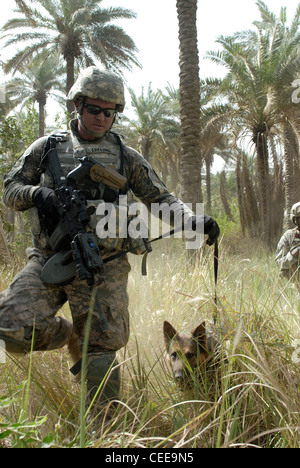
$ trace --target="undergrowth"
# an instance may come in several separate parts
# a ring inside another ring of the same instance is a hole
[[[131,337],[126,347],[117,353],[121,363],[122,385],[119,404],[112,419],[103,418],[97,427],[90,425],[80,412],[81,386],[73,381],[69,372],[72,362],[66,349],[22,356],[6,356],[6,364],[0,364],[0,447],[60,447],[147,448],[258,447],[271,448],[299,448],[299,426],[300,390],[299,373],[300,349],[299,291],[294,284],[280,279],[271,253],[233,255],[221,241],[217,295],[217,309],[214,309],[214,290],[213,251],[207,248],[197,260],[188,258],[180,242],[165,241],[156,246],[148,261],[148,276],[142,276],[140,270],[140,257],[131,256],[132,269],[128,287],[130,299]],[[217,378],[195,379],[191,389],[182,392],[176,385],[166,362],[162,326],[164,320],[168,320],[179,330],[191,331],[203,320],[220,342],[223,356]],[[12,273],[3,268],[1,272],[1,291],[11,282]],[[70,318],[69,308],[66,304],[59,314]],[[213,314],[216,310],[217,322],[213,324]]]

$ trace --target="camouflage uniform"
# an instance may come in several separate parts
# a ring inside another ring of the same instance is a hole
[[[296,270],[299,265],[299,259],[294,257],[291,253],[295,248],[300,247],[300,233],[297,227],[287,230],[281,238],[277,246],[275,257],[275,261],[280,267],[280,274],[285,277],[289,279],[296,271]]]
[[[280,274],[288,279],[292,277],[295,280],[299,280],[299,275],[297,270],[299,266],[300,238],[300,226],[299,222],[300,218],[300,202],[298,202],[293,204],[290,211],[290,219],[292,223],[296,225],[296,227],[292,229],[287,230],[281,238],[277,246],[275,257],[275,260],[280,267]],[[298,254],[296,257],[295,255],[298,250]],[[296,286],[299,286],[298,282]]]
[[[77,278],[67,285],[52,285],[44,283],[41,278],[41,271],[46,261],[52,253],[45,221],[34,205],[35,192],[43,187],[55,189],[54,181],[47,170],[42,175],[39,170],[47,137],[43,137],[30,146],[5,178],[3,199],[5,204],[16,211],[30,210],[33,248],[27,250],[29,260],[27,265],[14,279],[8,289],[0,294],[0,339],[5,340],[8,352],[29,351],[33,342],[33,350],[47,350],[61,347],[74,341],[74,333],[79,342],[79,359],[84,337],[85,325],[90,307],[92,288]],[[89,155],[104,166],[112,166],[126,177],[127,182],[115,195],[128,195],[132,193],[149,208],[152,203],[171,205],[175,216],[181,213],[187,221],[193,214],[181,201],[172,196],[145,159],[134,150],[121,144],[118,136],[110,131],[103,134],[96,134],[85,127],[82,117],[85,97],[116,104],[116,112],[122,112],[125,106],[123,84],[116,75],[90,67],[81,74],[70,92],[69,99],[77,104],[78,119],[72,120],[70,131],[58,135],[56,149],[65,175],[79,165],[78,158]],[[106,380],[105,390],[100,399],[102,403],[118,397],[119,371],[115,366],[107,377],[111,367],[115,365],[115,352],[127,343],[129,336],[129,325],[127,281],[130,268],[126,254],[105,264],[104,281],[99,285],[95,285],[96,295],[88,346],[87,387],[91,399],[103,380]],[[98,236],[102,258],[121,250],[127,250],[126,239],[103,239]],[[106,188],[101,182],[95,192],[91,187],[79,186],[80,190],[85,188],[90,196],[88,203],[97,206],[102,202]],[[56,316],[58,311],[67,300],[69,304],[74,325],[62,318]],[[90,141],[81,139],[78,130],[78,121],[88,134],[97,138]],[[95,232],[98,220],[95,213],[90,220],[89,230]],[[99,313],[105,316],[108,326],[105,330]]]
[[[89,307],[91,288],[76,279],[68,286],[48,285],[42,282],[40,278],[41,268],[51,253],[47,234],[40,222],[37,210],[33,205],[32,196],[38,184],[54,188],[53,180],[47,172],[41,175],[38,171],[41,160],[43,148],[47,138],[43,137],[30,146],[5,178],[3,199],[6,205],[16,210],[30,210],[31,224],[34,248],[28,249],[29,263],[16,277],[7,290],[0,295],[0,339],[7,335],[7,349],[14,348],[13,334],[18,337],[17,341],[19,348],[26,350],[30,349],[32,327],[35,326],[35,350],[51,349],[62,346],[67,343],[72,329],[66,320],[56,317],[57,312],[65,302],[69,301],[75,330],[82,344],[84,336],[84,325]],[[118,350],[128,342],[129,333],[128,300],[126,290],[128,273],[130,268],[126,255],[105,264],[104,282],[97,287],[97,302],[101,305],[109,326],[107,331],[103,331],[97,310],[97,304],[93,316],[92,329],[89,344],[89,351]],[[192,215],[183,203],[170,194],[146,160],[134,150],[125,146],[124,175],[127,179],[127,183],[120,191],[120,195],[132,192],[148,207],[153,203],[177,204],[179,211]],[[93,158],[107,166],[112,162],[118,170],[120,163],[120,147],[114,134],[110,132],[100,139],[89,142],[81,140],[77,132],[77,120],[71,122],[71,132],[59,136],[61,140],[56,146],[63,169],[66,174],[78,164],[78,158],[84,154],[92,154]],[[109,256],[112,252],[108,245],[102,245],[100,241],[102,257]],[[90,228],[94,229],[98,219],[92,218]],[[91,200],[95,206],[101,200]],[[113,248],[117,247],[113,239]]]

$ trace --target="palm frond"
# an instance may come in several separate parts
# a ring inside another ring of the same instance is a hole
[[[276,15],[270,11],[266,4],[261,0],[257,0],[257,5],[259,9],[261,15],[262,21],[266,24],[270,25],[274,25],[276,23],[277,19]]]
[[[115,26],[111,22],[120,19],[131,19],[136,17],[135,13],[128,9],[119,7],[101,8],[101,0],[41,0],[30,1],[22,0],[16,0],[17,7],[15,11],[24,17],[14,18],[8,21],[2,29],[3,33],[1,39],[7,40],[4,47],[13,46],[17,44],[25,43],[25,47],[22,51],[18,51],[5,65],[6,72],[19,70],[23,72],[25,66],[27,66],[37,53],[44,49],[54,52],[58,51],[64,59],[71,57],[75,65],[82,64],[90,65],[99,62],[105,67],[118,72],[122,69],[132,70],[133,66],[141,66],[136,57],[137,48],[132,40],[121,27]],[[37,8],[32,7],[33,2],[37,4]],[[69,83],[75,77],[68,77]]]
[[[17,70],[24,73],[25,68],[30,64],[35,57],[37,53],[41,51],[45,52],[48,49],[53,49],[55,52],[56,46],[54,42],[52,46],[53,47],[49,47],[49,43],[47,39],[35,44],[33,44],[18,52],[9,60],[5,64],[4,69],[7,74],[12,71],[15,73]]]

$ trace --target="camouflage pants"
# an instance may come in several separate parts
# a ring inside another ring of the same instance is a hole
[[[27,352],[31,349],[32,335],[34,331],[34,350],[48,350],[62,347],[67,344],[72,332],[72,325],[68,320],[55,316],[59,310],[68,300],[72,316],[74,330],[79,338],[79,345],[82,346],[84,338],[85,325],[90,305],[92,290],[86,283],[76,279],[71,283],[64,286],[44,284],[40,277],[42,268],[46,260],[41,251],[29,248],[27,252],[29,260],[24,269],[16,275],[9,287],[0,294],[0,339],[5,341],[7,350],[11,352],[22,351]],[[127,258],[123,256],[105,264],[104,281],[96,289],[96,299],[93,313],[88,352],[111,351],[116,351],[127,343],[129,336],[129,323],[127,285],[127,280],[130,267]],[[108,323],[108,328],[104,331],[99,311],[100,307]]]

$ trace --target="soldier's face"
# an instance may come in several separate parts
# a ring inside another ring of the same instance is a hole
[[[81,117],[83,122],[87,129],[94,132],[98,134],[103,134],[110,130],[114,120],[114,113],[111,111],[106,112],[105,113],[105,109],[110,110],[117,108],[115,104],[105,101],[90,98],[86,98]],[[82,137],[86,139],[84,128],[81,127],[79,122],[79,132]],[[88,139],[92,139],[90,135],[88,135]],[[100,109],[104,110],[104,111],[99,112]]]

